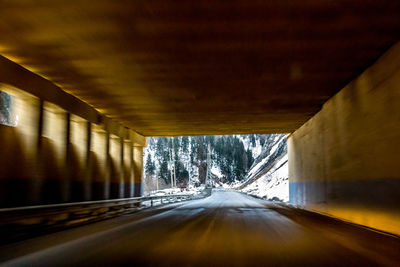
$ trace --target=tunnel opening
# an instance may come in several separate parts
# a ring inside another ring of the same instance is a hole
[[[206,188],[218,188],[228,190],[235,190],[267,200],[288,202],[289,198],[288,166],[286,134],[251,134],[247,135],[186,136],[174,137],[148,137],[148,145],[144,150],[144,194],[148,196],[154,195],[171,194],[182,192],[197,192]]]

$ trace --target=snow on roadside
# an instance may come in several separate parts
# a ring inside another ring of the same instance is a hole
[[[198,194],[204,190],[204,186],[196,187],[189,186],[191,187],[188,189],[173,188],[169,188],[161,190],[156,190],[149,192],[145,193],[145,196],[156,196],[175,195],[185,195]]]
[[[255,195],[262,198],[270,200],[277,200],[285,202],[289,201],[288,173],[287,154],[282,159],[280,159],[270,171],[266,174],[262,176],[257,180],[253,183],[246,187],[241,191],[245,193]]]

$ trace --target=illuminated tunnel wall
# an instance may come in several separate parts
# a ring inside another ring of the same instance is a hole
[[[290,195],[290,202],[296,205],[328,214],[357,223],[390,232],[400,234],[400,73],[400,44],[397,44],[361,75],[323,105],[321,111],[291,135],[288,139]]]
[[[138,145],[128,137],[124,138],[108,133],[104,126],[91,123],[80,117],[70,113],[56,105],[45,101],[41,105],[39,99],[22,91],[3,84],[1,89],[11,95],[11,111],[12,123],[0,122],[0,207],[11,207],[42,204],[108,199],[127,198],[141,195],[142,171],[142,162],[141,158],[143,147]]]
[[[142,191],[142,151],[147,139],[116,121],[105,116],[87,104],[62,90],[52,83],[9,60],[0,56],[0,89],[2,96],[0,104],[0,208],[53,203],[71,202],[140,196]]]

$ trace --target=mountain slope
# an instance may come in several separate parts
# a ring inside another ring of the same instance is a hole
[[[278,134],[276,135],[269,135],[269,136],[264,145],[261,153],[255,160],[247,175],[245,181],[235,188],[247,193],[259,196],[266,199],[273,200],[288,201],[288,168],[286,135]]]

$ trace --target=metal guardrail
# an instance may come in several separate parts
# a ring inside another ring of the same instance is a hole
[[[50,232],[63,229],[69,227],[97,221],[140,210],[148,206],[153,206],[157,202],[163,204],[198,199],[208,196],[208,192],[204,192],[199,194],[184,194],[140,197],[116,199],[93,201],[53,204],[0,209],[0,243],[7,243]]]
[[[8,208],[0,209],[0,226],[8,224],[28,224],[43,223],[52,224],[58,221],[62,221],[69,220],[69,223],[73,223],[75,218],[81,221],[85,216],[88,220],[91,216],[106,217],[105,215],[115,215],[124,212],[129,212],[143,208],[142,203],[149,202],[150,206],[153,206],[157,200],[162,204],[191,200],[199,196],[191,194],[181,194],[177,195],[149,196],[143,197],[139,197],[116,199],[93,201],[78,202],[54,204]]]
[[[25,206],[21,207],[5,208],[0,209],[0,215],[5,212],[13,212],[39,210],[52,209],[65,208],[84,207],[97,206],[99,205],[104,206],[108,205],[109,206],[117,206],[133,204],[150,201],[152,207],[155,200],[160,200],[163,204],[163,199],[167,199],[170,204],[171,200],[173,202],[187,200],[191,200],[196,195],[190,194],[182,194],[176,195],[170,194],[172,195],[154,196],[138,197],[128,198],[114,199],[93,201],[75,202],[67,203],[51,204],[45,205]]]

